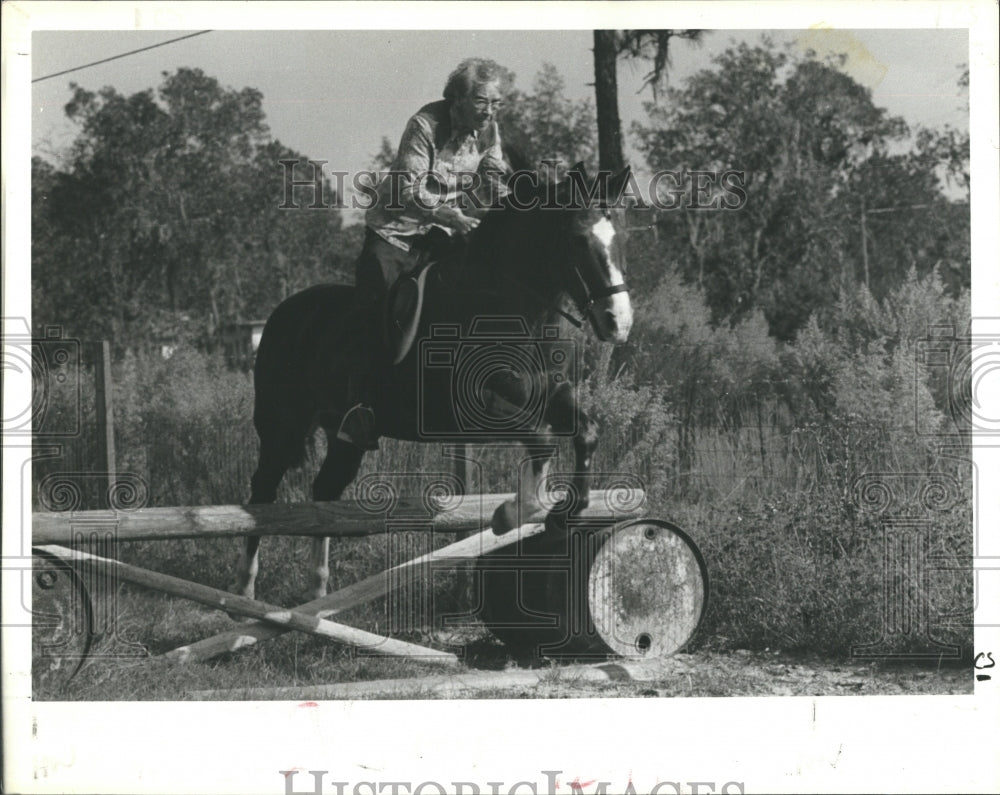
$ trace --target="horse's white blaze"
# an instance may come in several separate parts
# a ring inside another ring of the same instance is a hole
[[[603,217],[592,226],[592,234],[599,240],[608,256],[608,262],[611,263],[610,250],[615,234],[614,226],[609,218]]]
[[[610,304],[609,311],[615,319],[616,328],[613,337],[614,341],[618,343],[625,342],[629,335],[633,322],[633,311],[628,293],[619,293],[609,297]]]
[[[597,312],[597,322],[601,324],[604,332],[601,336],[619,343],[627,339],[633,323],[633,312],[628,294],[624,292],[612,295],[600,303],[613,319],[613,326],[608,323],[604,312]],[[601,244],[605,252],[605,260],[609,273],[609,286],[624,284],[624,277],[620,269],[615,265],[611,252],[611,248],[615,235],[614,227],[610,219],[603,217],[590,228],[593,235]]]
[[[622,273],[613,262],[609,258],[608,264],[610,279],[610,286],[616,286],[624,283],[624,277]]]

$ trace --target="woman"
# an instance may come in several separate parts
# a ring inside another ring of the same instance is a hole
[[[400,276],[427,260],[460,260],[465,238],[479,223],[478,216],[507,193],[503,182],[510,170],[503,158],[496,114],[502,104],[503,69],[491,60],[474,58],[463,61],[448,77],[442,99],[424,106],[408,121],[389,173],[384,174],[376,189],[377,198],[366,214],[366,238],[357,266],[355,300],[351,317],[361,334],[351,353],[351,408],[343,420],[337,437],[366,450],[377,449],[377,425],[372,406],[376,377],[376,361],[387,364],[379,327],[387,292]]]

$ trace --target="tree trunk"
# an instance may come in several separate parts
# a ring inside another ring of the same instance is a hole
[[[625,162],[617,97],[617,61],[616,30],[594,30],[594,56],[596,107],[598,131],[599,161],[599,168],[616,173],[625,168]]]

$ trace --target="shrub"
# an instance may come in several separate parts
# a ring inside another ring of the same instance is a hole
[[[251,421],[253,400],[252,385],[249,375],[227,369],[221,357],[215,357],[184,347],[168,358],[128,354],[118,369],[115,386],[116,420],[120,470],[140,473],[148,482],[150,505],[224,504],[244,501],[254,461],[255,439]]]

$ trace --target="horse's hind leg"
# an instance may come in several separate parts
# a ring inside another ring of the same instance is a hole
[[[337,438],[335,428],[326,430],[328,449],[326,457],[313,483],[313,499],[317,501],[338,500],[346,487],[356,476],[365,452],[355,446]],[[310,594],[313,599],[326,595],[329,577],[329,537],[313,537],[310,564],[311,575]]]
[[[261,440],[261,447],[258,465],[251,479],[251,492],[249,503],[253,504],[272,503],[276,499],[277,489],[286,471],[298,461],[305,430],[297,440],[297,433],[288,435],[288,442],[283,443],[284,437],[273,430],[258,432]],[[236,581],[232,589],[235,593],[251,598],[255,598],[255,583],[259,568],[259,556],[260,536],[247,536],[237,564]]]

